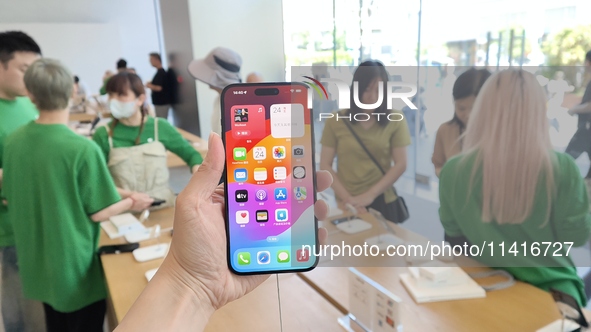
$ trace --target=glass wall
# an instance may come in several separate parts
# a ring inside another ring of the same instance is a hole
[[[591,25],[588,20],[591,4],[589,0],[543,0],[535,2],[500,0],[416,0],[402,1],[380,0],[284,0],[285,48],[288,78],[291,65],[356,65],[367,59],[378,59],[388,66],[418,66],[416,77],[420,93],[417,100],[418,111],[405,112],[412,138],[412,144],[408,150],[409,164],[404,177],[421,186],[436,188],[438,180],[431,160],[436,133],[441,124],[452,119],[454,112],[452,89],[456,79],[465,70],[473,66],[485,66],[492,72],[507,66],[527,66],[544,75],[549,82],[543,83],[549,95],[549,115],[552,141],[556,149],[564,150],[576,128],[577,118],[567,114],[566,110],[581,101],[582,89],[590,77],[582,71],[584,55],[591,47]],[[587,173],[589,158],[584,154],[577,161],[583,173]],[[551,102],[557,86],[565,87],[564,92],[558,92],[563,101]]]

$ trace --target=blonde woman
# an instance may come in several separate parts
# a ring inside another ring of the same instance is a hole
[[[591,227],[591,219],[586,189],[577,167],[571,156],[553,151],[551,146],[544,93],[533,75],[521,70],[507,70],[496,74],[487,80],[475,102],[469,125],[466,131],[462,153],[446,162],[440,174],[440,219],[448,237],[465,237],[473,246],[493,243],[495,250],[492,256],[488,246],[480,260],[487,265],[502,268],[521,280],[545,290],[554,288],[572,295],[583,307],[587,303],[582,280],[578,276],[572,261],[566,254],[568,246],[565,242],[572,242],[574,246],[581,246],[588,240]],[[543,249],[542,242],[550,243],[554,246],[547,253],[534,256],[535,241]],[[517,254],[509,253],[510,248],[515,242]],[[502,242],[505,246],[504,258],[499,250]]]

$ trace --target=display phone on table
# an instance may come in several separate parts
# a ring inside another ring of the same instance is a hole
[[[581,331],[589,327],[589,324],[581,308],[575,298],[568,294],[558,290],[550,288],[550,292],[554,300],[558,307],[561,314],[564,318],[568,319],[577,323],[581,328],[574,331],[573,332]]]
[[[310,271],[316,266],[318,258],[314,253],[318,244],[317,231],[317,221],[314,215],[314,204],[316,200],[313,133],[311,112],[308,106],[308,91],[306,85],[299,83],[259,83],[255,84],[236,84],[228,86],[223,90],[221,98],[222,116],[222,138],[224,142],[226,158],[226,167],[224,176],[228,266],[235,273],[239,275]]]

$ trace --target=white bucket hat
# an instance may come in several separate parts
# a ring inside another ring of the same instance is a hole
[[[240,69],[242,64],[242,60],[239,54],[232,50],[222,47],[216,47],[203,59],[192,60],[188,67],[188,71],[194,78],[212,86],[223,89],[226,86],[230,84],[242,82],[240,75]]]

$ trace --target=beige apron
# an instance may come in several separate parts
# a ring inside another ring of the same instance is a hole
[[[113,144],[109,126],[107,126],[109,144],[110,148],[108,166],[111,174],[117,187],[128,190],[147,194],[154,198],[165,200],[165,203],[151,209],[156,209],[166,207],[173,206],[175,201],[175,195],[169,187],[169,170],[167,164],[167,156],[166,149],[162,143],[158,141],[158,120],[155,118],[154,125],[155,141],[129,147],[113,148]]]

